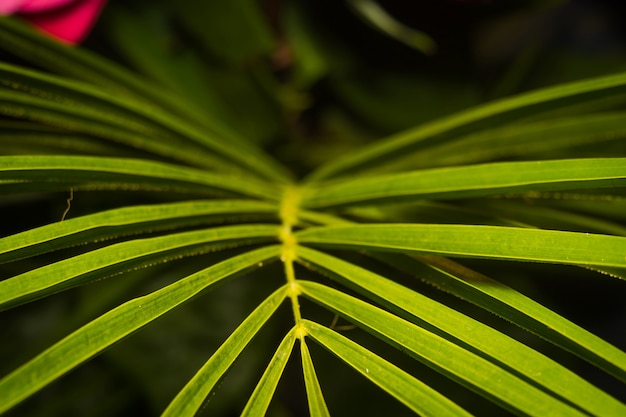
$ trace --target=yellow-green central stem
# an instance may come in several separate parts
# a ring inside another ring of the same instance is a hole
[[[297,222],[297,217],[298,205],[300,196],[297,188],[291,187],[285,191],[280,210],[280,216],[282,224],[280,231],[280,239],[282,243],[281,260],[283,262],[285,275],[288,286],[288,295],[291,301],[295,324],[297,330],[300,337],[302,337],[301,315],[300,311],[299,298],[300,290],[295,276],[294,263],[296,256],[297,242],[292,229]]]

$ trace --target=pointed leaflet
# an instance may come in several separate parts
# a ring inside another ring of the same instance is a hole
[[[10,191],[31,191],[69,189],[135,189],[187,192],[214,195],[233,194],[272,200],[280,199],[280,187],[258,180],[214,173],[165,163],[132,159],[74,156],[54,156],[0,156],[0,194]]]
[[[283,339],[262,376],[240,416],[251,416],[253,417],[266,415],[267,410],[291,353],[296,339],[296,328],[292,328]]]
[[[509,287],[446,258],[426,255],[415,255],[419,262],[406,256],[399,256],[392,254],[381,254],[376,257],[442,290],[450,293],[479,306],[573,353],[626,383],[626,353],[547,308]]]
[[[278,225],[234,225],[196,231],[172,234],[164,236],[128,241],[112,245],[53,263],[4,280],[0,282],[0,311],[86,282],[107,277],[139,267],[185,256],[189,256],[236,245],[275,240],[278,233]]]
[[[176,396],[163,413],[162,417],[170,416],[174,417],[185,416],[193,416],[199,410],[206,398],[247,345],[276,310],[285,298],[287,291],[287,287],[283,286],[267,298],[232,332],[228,338],[185,386]]]
[[[122,339],[221,280],[244,272],[260,263],[275,259],[280,255],[280,247],[272,246],[255,250],[236,256],[189,276],[161,289],[144,296],[129,301],[110,311],[77,330],[36,357],[0,380],[0,392],[4,401],[0,402],[0,413],[9,409],[75,367],[86,361],[114,343]]]
[[[80,48],[69,48],[47,36],[43,36],[31,27],[16,19],[0,16],[0,44],[2,48],[36,65],[66,76],[96,84],[103,87],[108,91],[113,91],[129,100],[140,103],[147,108],[159,108],[163,111],[173,114],[198,126],[206,126],[205,120],[207,116],[204,111],[190,105],[170,90],[165,89],[161,84],[157,86],[136,75],[114,62],[105,59],[87,50]]]
[[[303,190],[302,206],[306,208],[322,208],[369,203],[391,202],[399,200],[436,199],[453,199],[509,193],[520,193],[534,191],[560,190],[626,186],[626,158],[590,158],[582,159],[533,161],[496,163],[413,171],[405,173],[392,174],[316,184],[311,184]]]
[[[145,232],[145,233],[196,225],[204,225],[236,218],[270,217],[279,211],[275,205],[259,201],[249,200],[200,200],[177,203],[136,206],[109,210],[43,226],[13,235],[0,238],[0,263],[7,262],[65,248],[70,246]]]
[[[348,295],[320,284],[306,281],[298,283],[303,295],[347,318],[434,369],[512,411],[531,416],[543,417],[547,415],[568,417],[585,415],[574,408],[494,364],[467,350],[410,322]],[[603,414],[619,417],[626,409],[618,403],[618,407],[606,407],[612,414]]]
[[[207,160],[211,155],[215,161],[226,160],[233,161],[222,165],[227,166],[233,163],[240,165],[252,172],[257,172],[270,178],[285,181],[285,171],[257,148],[246,142],[235,144],[228,138],[217,137],[156,109],[109,93],[91,85],[5,64],[0,64],[0,84],[11,90],[0,89],[0,110],[4,110],[12,114],[16,112],[26,117],[39,109],[40,116],[52,124],[59,117],[74,116],[74,121],[84,119],[95,125],[101,124],[123,132],[127,131],[141,137],[136,139],[131,135],[122,136],[123,140],[134,141],[144,147],[156,146],[153,142],[163,142],[162,149],[170,148],[170,153],[189,158],[195,153],[204,153]],[[40,108],[52,112],[54,116],[42,117]],[[83,129],[89,129],[89,124],[83,124]],[[165,157],[169,154],[161,152]]]
[[[539,114],[565,106],[588,102],[600,98],[615,97],[623,94],[626,89],[626,73],[579,81],[542,89],[485,104],[450,116],[445,117],[393,136],[336,159],[322,166],[309,177],[316,180],[339,176],[374,168],[382,164],[388,164],[398,157],[417,152],[434,144],[439,144],[474,131]]]
[[[453,225],[443,224],[369,224],[365,225],[315,227],[296,233],[297,242],[318,246],[340,248],[367,249],[384,251],[430,253],[450,256],[540,262],[576,265],[585,265],[622,268],[626,267],[626,237],[582,233],[494,226]]]
[[[237,165],[222,161],[208,150],[190,143],[185,143],[173,135],[160,132],[155,134],[148,129],[133,130],[121,120],[86,106],[76,105],[62,101],[58,102],[13,91],[0,89],[0,114],[16,117],[34,122],[41,122],[43,127],[49,125],[61,128],[68,129],[70,132],[93,136],[106,141],[143,151],[146,156],[157,156],[193,165],[227,172],[236,169]]]
[[[298,257],[312,268],[328,272],[351,288],[366,295],[404,317],[408,313],[418,319],[417,324],[498,364],[503,364],[517,375],[532,382],[536,386],[551,391],[581,408],[595,414],[602,414],[612,407],[617,410],[626,408],[609,396],[564,367],[513,339],[459,312],[381,276],[332,256],[303,247],[298,247]],[[615,354],[618,350],[607,344],[596,344],[592,347],[600,348],[603,353],[613,353],[612,358],[624,366],[626,354]],[[567,331],[577,327],[563,319],[559,322],[551,321],[551,324],[569,324],[563,329]],[[574,334],[581,337],[581,344],[585,345],[592,335],[579,332]]]
[[[302,366],[306,389],[309,412],[312,417],[330,417],[330,415],[316,374],[311,356],[305,338],[301,338],[300,341]]]
[[[317,323],[307,320],[302,320],[306,334],[341,359],[379,387],[391,395],[414,412],[422,416],[441,417],[449,416],[454,417],[470,416],[470,414],[448,399],[411,375],[344,336]]]
[[[434,145],[406,158],[396,161],[388,168],[396,172],[406,169],[413,169],[434,166],[447,166],[472,164],[501,159],[536,157],[541,154],[558,152],[561,158],[579,149],[581,145],[593,145],[600,148],[607,142],[623,140],[626,135],[626,114],[615,112],[604,113],[513,124],[486,130],[482,130],[454,141]]]

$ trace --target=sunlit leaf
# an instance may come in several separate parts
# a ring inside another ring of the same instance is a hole
[[[414,171],[396,174],[391,174],[311,185],[305,190],[302,204],[306,207],[327,207],[389,201],[432,198],[437,199],[453,199],[511,193],[521,193],[533,191],[560,190],[626,186],[626,158],[603,158],[601,159],[582,159],[497,163]]]
[[[104,349],[154,320],[168,311],[195,296],[213,284],[277,257],[279,253],[279,247],[267,247],[239,255],[182,279],[168,286],[147,295],[129,301],[112,310],[74,332],[33,359],[0,380],[0,391],[3,395],[4,401],[0,402],[0,413],[7,410],[75,367],[99,353]]]
[[[406,224],[366,224],[350,226],[331,226],[310,228],[296,234],[298,242],[328,247],[379,250],[383,251],[428,253],[451,256],[554,263],[576,265],[592,265],[622,268],[626,267],[626,238],[606,235],[509,227],[460,225]]]
[[[280,344],[252,394],[251,395],[244,409],[241,414],[243,416],[256,416],[265,415],[288,360],[292,351],[296,338],[296,330],[294,327],[284,338]]]
[[[359,300],[344,293],[316,283],[307,281],[299,283],[304,295],[326,306],[375,333],[390,343],[407,352],[419,360],[460,383],[499,403],[504,407],[524,414],[536,416],[554,415],[571,416],[585,415],[576,409],[521,379],[496,365],[465,349],[392,314]],[[607,415],[619,416],[626,408],[618,402],[606,406]]]
[[[177,233],[165,236],[135,240],[119,243],[59,261],[4,280],[0,282],[0,309],[5,309],[87,282],[107,277],[139,267],[178,258],[225,248],[233,245],[275,240],[278,232],[277,226],[261,225],[235,225],[197,231]]]
[[[286,296],[286,287],[281,287],[259,305],[229,337],[176,396],[162,415],[167,416],[192,416],[197,412],[207,397],[228,369],[235,361],[239,355],[279,306]]]

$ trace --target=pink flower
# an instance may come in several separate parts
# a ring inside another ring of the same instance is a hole
[[[40,29],[56,38],[71,44],[75,44],[81,42],[89,32],[100,12],[106,0],[0,0],[0,15],[19,15]]]

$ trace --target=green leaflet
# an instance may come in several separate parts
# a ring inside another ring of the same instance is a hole
[[[349,4],[358,15],[369,24],[383,33],[425,54],[430,55],[435,53],[437,46],[434,40],[424,32],[418,31],[410,27],[405,25],[391,15],[382,7],[377,2],[370,0],[348,0]]]
[[[296,338],[296,329],[294,326],[283,339],[258,383],[254,391],[251,395],[244,409],[240,416],[261,416],[265,415],[280,378],[292,351]]]
[[[323,346],[359,372],[365,377],[387,392],[414,412],[424,416],[441,417],[448,416],[452,417],[471,416],[467,412],[428,386],[404,371],[344,336],[317,323],[307,320],[303,320],[303,324],[308,336]]]
[[[0,152],[4,155],[19,154],[34,154],[41,155],[46,154],[81,155],[96,155],[100,156],[115,155],[119,157],[134,157],[145,156],[144,153],[98,138],[66,130],[24,121],[1,121],[0,126],[0,140],[3,145]]]
[[[540,114],[566,105],[570,106],[590,101],[599,98],[606,98],[622,94],[626,89],[626,73],[613,75],[580,81],[537,90],[509,98],[502,99],[449,116],[445,117],[393,136],[385,140],[379,141],[358,151],[333,160],[317,169],[309,178],[316,180],[353,173],[374,168],[378,165],[389,163],[397,157],[416,152],[433,144],[440,144],[473,131]]]
[[[152,205],[145,205],[104,211],[44,226],[6,237],[0,239],[0,263],[7,262],[52,251],[79,244],[139,233],[178,228],[187,226],[209,224],[226,220],[230,218],[269,217],[279,211],[274,204],[251,200],[199,200],[186,202]]]
[[[217,282],[254,267],[259,263],[275,259],[279,256],[280,248],[276,246],[270,246],[236,256],[187,277],[152,293],[129,301],[101,316],[74,332],[33,359],[0,380],[0,390],[3,400],[0,404],[0,412],[4,412],[78,365],[172,309],[193,297]]]
[[[259,180],[213,173],[181,166],[143,160],[113,158],[52,155],[54,156],[8,156],[0,157],[0,194],[7,189],[17,191],[32,191],[56,189],[140,189],[158,191],[172,191],[213,195],[232,194],[271,200],[279,200],[282,188]]]
[[[159,132],[155,133],[145,128],[138,131],[133,131],[131,126],[126,125],[122,119],[111,117],[106,113],[95,111],[87,107],[30,96],[23,93],[7,90],[0,90],[0,114],[27,119],[33,121],[39,122],[104,139],[108,141],[149,152],[146,156],[158,156],[197,166],[225,171],[233,171],[236,166],[226,164],[206,149],[189,144],[182,145],[180,139],[166,132]]]
[[[300,340],[302,366],[307,396],[308,406],[311,417],[330,417],[330,415],[315,371],[313,362],[305,338]]]
[[[434,166],[447,166],[477,163],[507,158],[534,157],[557,152],[561,155],[569,155],[584,145],[593,145],[601,148],[606,142],[623,140],[626,135],[626,114],[609,112],[600,114],[580,115],[575,117],[544,120],[530,123],[518,123],[477,132],[450,142],[445,142],[441,145],[435,144],[428,148],[393,163],[388,168],[396,172],[405,169],[413,169]]]
[[[607,187],[626,187],[626,158],[596,158],[594,159],[583,159],[496,163],[459,167],[442,168],[379,176],[309,185],[303,192],[302,206],[309,208],[324,208],[357,204],[389,202],[400,200],[433,198],[438,199],[454,199],[508,193],[520,193],[532,191],[562,190]]]
[[[18,19],[0,16],[0,44],[17,56],[57,73],[98,85],[108,90],[112,90],[129,100],[135,101],[149,107],[157,106],[165,111],[176,115],[197,125],[204,126],[205,114],[170,91],[161,87],[157,88],[151,83],[124,68],[116,63],[81,48],[68,48],[64,45],[31,29],[28,25]]]
[[[300,243],[329,247],[379,250],[384,251],[429,253],[449,256],[497,259],[521,261],[622,268],[626,267],[626,237],[572,232],[493,226],[418,224],[368,224],[349,226],[331,226],[311,228],[297,233],[296,237]]]
[[[171,416],[175,417],[182,416],[193,416],[199,410],[206,398],[243,350],[280,305],[286,297],[287,287],[283,286],[263,301],[241,324],[228,338],[177,395],[163,413],[162,417]]]
[[[184,256],[189,256],[235,245],[275,240],[278,233],[278,225],[235,225],[189,232],[178,233],[165,236],[128,241],[112,245],[41,267],[7,279],[0,282],[0,311],[86,282],[106,277],[135,268]]]
[[[27,117],[38,118],[51,123],[62,121],[63,127],[74,126],[88,133],[94,132],[103,137],[112,137],[131,144],[153,150],[164,156],[174,156],[180,159],[192,161],[202,166],[221,165],[225,168],[229,168],[229,163],[221,161],[226,158],[250,170],[279,181],[284,181],[287,177],[283,169],[258,149],[247,142],[237,142],[235,147],[231,139],[217,138],[173,117],[167,113],[141,103],[135,103],[124,98],[103,91],[97,87],[5,64],[0,63],[0,84],[13,90],[0,89],[0,108],[12,114],[24,113]]]
[[[519,326],[528,330],[565,349],[570,351],[617,378],[626,382],[626,353],[561,316],[511,288],[446,258],[424,255],[415,255],[419,262],[404,256],[396,256],[392,254],[381,254],[380,259],[436,287],[477,305]]]
[[[475,354],[456,345],[405,320],[344,293],[316,283],[308,282],[299,282],[303,295],[335,311],[401,349],[409,353],[414,357],[456,381],[480,393],[510,410],[531,416],[581,416],[585,415],[574,408]],[[620,414],[611,409],[615,417],[623,415],[623,406]]]
[[[552,392],[594,415],[616,415],[620,412],[626,412],[626,407],[564,367],[513,339],[475,320],[392,281],[345,261],[301,246],[298,250],[298,256],[313,269],[321,269],[330,272],[350,287],[380,302],[392,310],[400,313],[407,312],[418,319],[418,325],[436,333],[452,342],[457,343],[495,363],[502,363],[521,377],[530,381],[536,386]],[[579,340],[568,341],[570,345],[591,346],[591,354],[600,356],[607,355],[615,362],[609,365],[614,368],[626,367],[626,355],[605,342],[601,344],[596,338],[563,319],[556,320],[553,313],[547,317],[548,324],[558,324],[565,333],[573,329],[572,338],[578,336]],[[626,374],[622,368],[621,373],[622,379]],[[518,302],[519,298],[508,296]],[[531,303],[524,303],[527,308]]]
[[[521,201],[492,199],[485,201],[470,201],[463,203],[463,207],[479,212],[480,211],[493,218],[514,219],[519,222],[536,227],[548,229],[571,231],[590,232],[622,236],[626,236],[626,228],[618,223],[592,216],[575,213],[561,209],[555,209],[535,204],[525,204]]]

